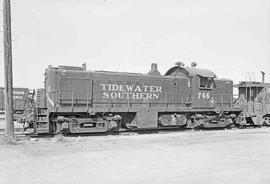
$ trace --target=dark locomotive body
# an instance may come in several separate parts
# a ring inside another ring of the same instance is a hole
[[[177,65],[166,72],[165,76],[161,75],[157,70],[156,64],[152,64],[151,71],[147,74],[117,72],[97,71],[93,72],[87,71],[85,67],[72,67],[68,66],[48,67],[45,73],[45,106],[37,108],[35,132],[40,133],[57,133],[62,131],[66,131],[70,133],[82,133],[133,130],[159,129],[170,128],[221,128],[228,127],[237,122],[237,118],[240,113],[240,108],[234,107],[233,102],[233,84],[231,80],[221,79],[217,79],[215,74],[209,70],[201,69],[194,67],[183,67],[179,62]]]

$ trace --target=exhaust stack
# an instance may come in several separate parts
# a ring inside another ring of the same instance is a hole
[[[153,75],[161,75],[157,68],[157,63],[152,63],[151,65],[151,69],[148,73],[148,74]]]
[[[196,62],[192,62],[191,65],[192,68],[194,68],[198,65],[197,64]]]
[[[176,62],[175,65],[179,67],[184,67],[185,66],[184,62]]]
[[[262,83],[266,82],[265,81],[265,72],[261,71],[262,75]]]
[[[82,66],[83,70],[86,71],[87,70],[86,63],[83,63]]]

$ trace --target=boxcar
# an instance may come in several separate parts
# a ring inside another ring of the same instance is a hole
[[[14,114],[22,114],[24,112],[25,108],[26,99],[29,92],[29,89],[27,88],[14,88],[13,91],[13,106]],[[4,89],[2,86],[0,89],[0,112],[4,113],[5,111],[5,104],[4,93]]]

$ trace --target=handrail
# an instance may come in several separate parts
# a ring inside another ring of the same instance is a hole
[[[216,103],[221,105],[220,106],[222,109],[223,105],[228,104],[229,104],[230,107],[234,106],[233,105],[233,96],[230,94],[212,94],[213,97],[216,97],[216,100],[219,96],[220,98],[219,102]],[[226,97],[230,98],[230,100],[227,104],[227,102],[224,102],[224,98],[226,98]]]

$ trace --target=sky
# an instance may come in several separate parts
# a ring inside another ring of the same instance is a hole
[[[232,79],[236,83],[249,79],[247,72],[254,72],[252,80],[262,81],[260,71],[266,72],[266,81],[270,82],[270,28],[269,24],[270,12],[270,0],[141,0],[22,0],[11,0],[12,11],[13,71],[14,87],[27,87],[33,89],[44,87],[44,72],[47,66],[70,65],[79,66],[83,63],[87,63],[87,69],[92,71],[99,70],[145,73],[149,72],[151,63],[157,63],[159,71],[164,74],[179,61],[184,62],[187,67],[192,62],[196,62],[198,67],[211,70],[220,78]],[[3,54],[1,51],[0,68],[0,86],[4,86]],[[2,43],[0,49],[4,49]],[[3,40],[2,33],[0,39]],[[0,20],[2,25],[2,16]]]

